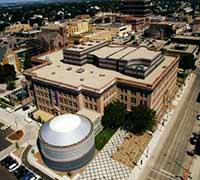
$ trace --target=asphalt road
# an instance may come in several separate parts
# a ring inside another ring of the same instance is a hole
[[[16,179],[12,173],[9,173],[7,169],[1,166],[0,167],[0,180],[16,180]]]
[[[182,105],[181,111],[178,113],[176,121],[168,136],[165,141],[160,153],[157,157],[155,162],[149,171],[149,172],[145,177],[146,180],[175,180],[182,179],[185,169],[189,170],[193,157],[188,155],[187,151],[191,151],[195,147],[190,144],[189,140],[195,128],[196,124],[196,115],[198,111],[199,113],[200,108],[200,104],[196,102],[200,89],[200,75],[198,74],[186,99]]]
[[[22,161],[24,165],[35,173],[37,174],[45,180],[54,180],[52,178],[42,172],[42,169],[41,171],[36,168],[32,166],[28,163],[27,158],[28,153],[32,147],[32,145],[28,145],[24,152],[23,153],[22,157]]]

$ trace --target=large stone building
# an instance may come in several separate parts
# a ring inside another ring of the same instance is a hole
[[[68,31],[68,27],[66,23],[58,24],[57,24],[50,23],[46,25],[41,27],[42,33],[43,34],[45,34],[45,36],[50,36],[53,34],[56,35],[54,34],[59,34],[62,38],[62,44],[65,45],[69,42],[67,42],[68,35],[69,37]],[[51,35],[47,35],[50,34],[51,34]]]
[[[117,99],[124,103],[127,109],[130,110],[132,106],[137,106],[141,104],[146,105],[156,111],[158,116],[162,114],[176,90],[176,81],[179,57],[169,56],[164,56],[159,52],[154,52],[142,47],[138,48],[119,46],[107,46],[106,42],[88,42],[88,43],[71,47],[66,49],[53,52],[37,58],[45,60],[48,59],[49,61],[25,72],[29,93],[32,98],[33,103],[35,103],[39,109],[54,114],[62,114],[68,112],[73,113],[77,112],[83,108],[96,111],[101,114],[103,114],[105,106]]]
[[[25,24],[17,23],[19,24],[14,24],[6,27],[5,30],[6,33],[14,33],[22,31],[28,31],[32,30],[32,28],[29,24]]]
[[[72,35],[82,34],[81,33],[89,32],[90,28],[89,23],[88,21],[78,20],[72,20],[68,22],[68,33],[70,38]]]

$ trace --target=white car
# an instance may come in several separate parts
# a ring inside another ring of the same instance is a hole
[[[197,120],[200,120],[200,114],[197,115]]]
[[[12,164],[12,165],[8,167],[8,171],[11,172],[15,171],[16,169],[20,167],[20,164],[16,163]]]
[[[29,180],[37,180],[41,178],[39,175],[36,175]]]
[[[7,112],[12,113],[13,111],[14,110],[8,107],[6,109]]]
[[[1,130],[4,131],[10,127],[10,125],[5,125],[1,127]]]

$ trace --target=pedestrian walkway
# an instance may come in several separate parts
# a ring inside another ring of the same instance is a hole
[[[102,150],[95,158],[87,167],[84,172],[80,175],[78,179],[81,180],[107,180],[123,180],[127,179],[132,169],[128,167],[119,162],[112,159],[112,155],[117,151],[117,147],[123,142],[125,137],[127,136],[127,132],[121,129],[119,129],[113,136],[111,139],[105,146]]]
[[[200,161],[200,156],[198,156],[196,155],[193,160],[192,163],[190,170],[192,179],[195,180],[199,180],[200,178],[200,165],[199,167]]]
[[[189,89],[188,87],[191,85],[195,78],[195,76],[194,74],[190,74],[185,81],[184,85],[180,88],[176,96],[172,102],[172,106],[173,105],[177,107],[176,109],[167,110],[167,111],[163,116],[157,129],[154,133],[152,138],[146,149],[144,150],[144,154],[148,154],[148,156],[147,157],[143,156],[142,155],[137,164],[140,166],[135,166],[130,175],[129,180],[140,180],[140,176],[145,172],[143,171],[148,162],[149,161],[151,160],[154,154],[155,149],[160,141],[160,140],[162,136],[165,132],[167,128],[171,128],[170,124],[171,125],[173,123],[171,119],[173,119],[172,116],[174,116],[176,112],[179,108],[178,106],[184,98],[184,97],[187,93]]]

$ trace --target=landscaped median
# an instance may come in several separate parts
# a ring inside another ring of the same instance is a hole
[[[104,129],[96,136],[95,141],[95,145],[97,150],[101,150],[105,145],[111,138],[115,133],[117,130],[118,129],[105,128],[107,129]]]
[[[3,98],[0,98],[0,106],[1,108],[6,109],[8,107],[13,109],[15,105],[13,104],[15,103],[10,102],[10,101]]]

